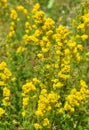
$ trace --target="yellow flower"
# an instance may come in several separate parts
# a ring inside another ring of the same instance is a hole
[[[25,23],[25,27],[28,28],[29,28],[30,24],[28,21]]]
[[[3,82],[5,81],[0,81],[0,86],[4,86],[7,85]]]
[[[40,124],[36,123],[34,123],[34,126],[36,130],[38,130],[42,129],[42,126]]]
[[[51,125],[50,124],[49,120],[47,119],[49,118],[45,118],[42,123],[44,127],[47,126]]]
[[[13,82],[16,81],[16,77],[14,77],[10,80]]]
[[[81,36],[81,37],[83,41],[87,39],[88,39],[88,35],[85,34]]]
[[[78,44],[77,47],[79,50],[83,51],[83,46],[80,44]]]
[[[10,90],[6,87],[4,87],[3,90],[3,96],[5,97],[9,97],[10,95]]]
[[[34,84],[39,83],[41,82],[36,78],[33,78],[33,82]]]
[[[42,48],[42,52],[45,53],[47,53],[49,50],[49,48]]]
[[[50,18],[46,18],[44,25],[43,24],[42,29],[46,31],[51,30],[56,26],[54,26],[55,22]]]
[[[40,6],[40,4],[38,3],[36,3],[33,8],[32,12],[35,13],[39,10]]]
[[[28,105],[29,99],[29,97],[24,97],[23,100],[23,108],[24,108]]]
[[[47,98],[50,103],[56,103],[60,97],[60,96],[52,91],[48,94],[48,97]]]
[[[39,53],[37,55],[38,58],[44,58],[43,54]]]
[[[86,82],[84,80],[80,80],[80,86],[85,87],[83,88],[87,88]]]
[[[59,114],[63,114],[64,110],[63,108],[60,108],[58,111]]]
[[[18,7],[17,5],[17,10],[23,11],[24,9],[25,8],[21,5],[19,5]]]
[[[6,62],[1,62],[0,65],[0,70],[4,70],[2,69],[6,68],[7,65]]]
[[[27,49],[21,46],[19,47],[18,48],[16,52],[18,53],[21,53]]]
[[[53,88],[60,88],[64,85],[60,82],[55,83],[57,84],[53,84]]]
[[[11,77],[12,75],[12,74],[8,68],[5,68],[4,70],[4,74],[5,74],[7,79]]]
[[[23,118],[24,117],[26,116],[26,112],[24,110],[22,113]]]
[[[70,49],[74,49],[76,46],[76,42],[73,42],[72,41],[68,42],[67,46],[68,45]]]
[[[71,110],[71,105],[67,103],[64,105],[64,110],[68,111]]]
[[[85,26],[83,22],[82,24],[78,24],[80,25],[76,28],[80,29],[84,29],[84,25]]]
[[[87,56],[89,57],[89,52],[87,52],[86,55]]]
[[[10,26],[10,31],[14,31],[14,26]]]
[[[11,38],[15,33],[15,31],[11,31],[7,36],[7,38]]]
[[[43,117],[43,112],[41,110],[37,110],[35,114],[37,115],[35,116],[37,116],[40,117],[38,116]]]
[[[10,98],[8,97],[4,97],[6,98],[2,99],[2,102],[4,106],[10,106],[11,102],[10,104]]]
[[[42,89],[41,91],[41,95],[43,95],[47,94],[47,90],[46,89]]]
[[[10,18],[14,20],[17,20],[18,17],[17,13],[15,9],[11,9],[11,11]]]
[[[26,83],[26,84],[22,86],[22,91],[23,89],[24,94],[28,94],[32,91],[35,91],[36,89],[32,82],[30,82]]]
[[[33,17],[35,22],[39,24],[43,23],[44,19],[44,12],[40,10],[41,11],[37,11]]]
[[[0,118],[5,112],[5,110],[4,109],[0,107]]]

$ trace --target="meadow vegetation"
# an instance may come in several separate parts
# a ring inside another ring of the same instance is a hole
[[[76,2],[72,2],[68,0],[66,4],[64,0],[62,2],[50,0],[49,1],[45,0],[44,2],[40,0],[39,1],[35,0],[34,1],[26,0],[23,1],[19,0],[1,0],[0,3],[0,130],[89,130],[89,4],[88,0],[84,1],[77,0]],[[61,9],[57,9],[59,4]],[[72,8],[70,8],[70,4]],[[66,7],[64,11],[64,7]]]

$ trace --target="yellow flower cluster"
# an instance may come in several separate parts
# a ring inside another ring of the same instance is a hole
[[[44,12],[42,10],[38,10],[40,9],[40,5],[37,3],[33,8],[32,13],[33,11],[34,16],[33,14],[34,22],[38,24],[43,24],[44,20]]]
[[[37,130],[39,130],[43,128],[44,127],[45,127],[49,128],[50,124],[49,120],[47,119],[49,118],[44,118],[42,122],[42,125],[41,125],[38,123],[34,123],[34,128]]]
[[[85,103],[86,99],[89,98],[89,92],[88,87],[85,82],[86,81],[81,80],[80,83],[80,90],[78,90],[75,88],[72,89],[70,94],[66,97],[66,101],[64,107],[64,109],[65,111],[74,112],[76,107],[81,107],[82,104]]]
[[[35,91],[36,89],[32,82],[27,82],[26,84],[22,86],[22,90],[25,95],[28,94],[30,94],[31,91]]]
[[[2,101],[4,106],[9,106],[10,104],[10,90],[6,87],[4,87],[3,90],[3,97],[4,97]]]
[[[11,71],[7,68],[7,66],[6,61],[5,63],[4,61],[0,63],[0,88],[1,86],[0,90],[2,90],[2,94],[1,92],[2,96],[2,99],[0,96],[3,107],[4,105],[6,109],[6,106],[9,106],[10,104],[10,95],[11,95],[9,87],[8,89],[8,84],[10,80],[12,75]],[[2,116],[5,112],[6,111],[2,108],[0,108],[0,116]]]
[[[16,10],[12,8],[11,11],[10,18],[14,21],[16,21],[18,17]]]
[[[31,93],[32,91],[36,91],[36,88],[32,82],[28,82],[22,86],[22,97],[23,95],[22,102],[22,108],[23,106],[22,116],[24,117],[26,114],[27,107],[29,103],[29,99],[31,98]]]
[[[10,16],[11,20],[10,31],[8,35],[7,34],[7,39],[12,38],[15,33],[17,21],[18,21],[18,15],[16,10],[12,8],[10,11],[11,11]]]
[[[50,18],[46,18],[43,26],[42,27],[43,31],[51,31],[55,26],[54,27],[55,22]],[[47,33],[49,36],[51,32],[47,32]]]
[[[7,65],[6,62],[1,62],[0,65],[0,79],[1,81],[0,82],[7,82],[5,81],[9,80],[12,75],[12,74],[8,68],[7,69]],[[5,83],[1,83],[3,84]]]
[[[47,93],[47,89],[43,89],[42,88],[41,93],[39,97],[38,106],[36,113],[35,113],[38,119],[40,117],[41,120],[40,121],[41,127],[49,127],[50,126],[50,122],[48,118],[46,117],[47,113],[51,111],[52,110],[57,107],[60,108],[60,103],[58,101],[60,98],[60,96],[56,93],[52,91],[49,93]],[[37,129],[36,126],[37,128],[37,124],[38,123],[34,124],[36,129]]]
[[[70,50],[70,53],[71,57],[75,58],[78,63],[80,63],[82,59],[82,56],[80,52],[84,51],[83,50],[83,45],[79,44],[76,43],[74,39],[75,38],[71,39],[68,43],[68,46]]]

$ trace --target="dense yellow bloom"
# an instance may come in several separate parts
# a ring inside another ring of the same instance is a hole
[[[56,103],[60,97],[59,95],[53,92],[50,92],[48,95],[48,101],[51,103]]]
[[[68,45],[70,49],[74,49],[76,46],[76,42],[69,41],[67,45]]]
[[[42,29],[46,31],[51,30],[56,26],[54,26],[55,22],[50,18],[46,18],[46,19],[43,26],[42,25]]]
[[[40,10],[41,11],[37,11],[35,15],[33,17],[35,22],[40,24],[43,23],[44,19],[44,12]]]
[[[82,103],[83,105],[84,103],[85,102],[88,97],[89,99],[89,89],[88,91],[87,86],[85,82],[86,81],[80,80],[80,90],[79,91],[74,88],[72,89],[70,95],[69,94],[66,98],[66,101],[64,106],[64,110],[68,111],[73,112],[75,111],[75,107],[80,107]]]

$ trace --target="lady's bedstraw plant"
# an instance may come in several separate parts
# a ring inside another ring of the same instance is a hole
[[[85,41],[88,45],[89,36],[88,31],[88,24],[89,20],[88,18],[89,12],[87,7],[85,3],[82,3],[80,9],[83,8],[84,10],[83,14],[80,13],[79,22],[77,19],[73,20],[73,27],[69,30],[67,27],[60,24],[57,26],[54,20],[51,18],[46,17],[44,11],[41,10],[39,3],[35,4],[32,9],[31,4],[29,10],[28,4],[12,6],[9,1],[1,0],[0,5],[2,7],[0,10],[4,10],[4,5],[8,12],[4,12],[6,20],[8,18],[7,24],[9,25],[6,32],[6,38],[5,36],[6,43],[4,46],[5,52],[3,49],[3,56],[0,61],[0,100],[0,128],[9,130],[13,129],[36,130],[60,130],[60,129],[64,130],[75,129],[80,130],[89,129],[88,123],[89,123],[88,117],[89,113],[88,109],[89,91],[88,87],[89,83],[88,79],[89,77],[88,71],[89,69],[88,65],[89,59],[89,53],[87,47],[89,46],[85,46]],[[5,14],[8,13],[8,15]],[[76,31],[76,33],[73,32]]]

